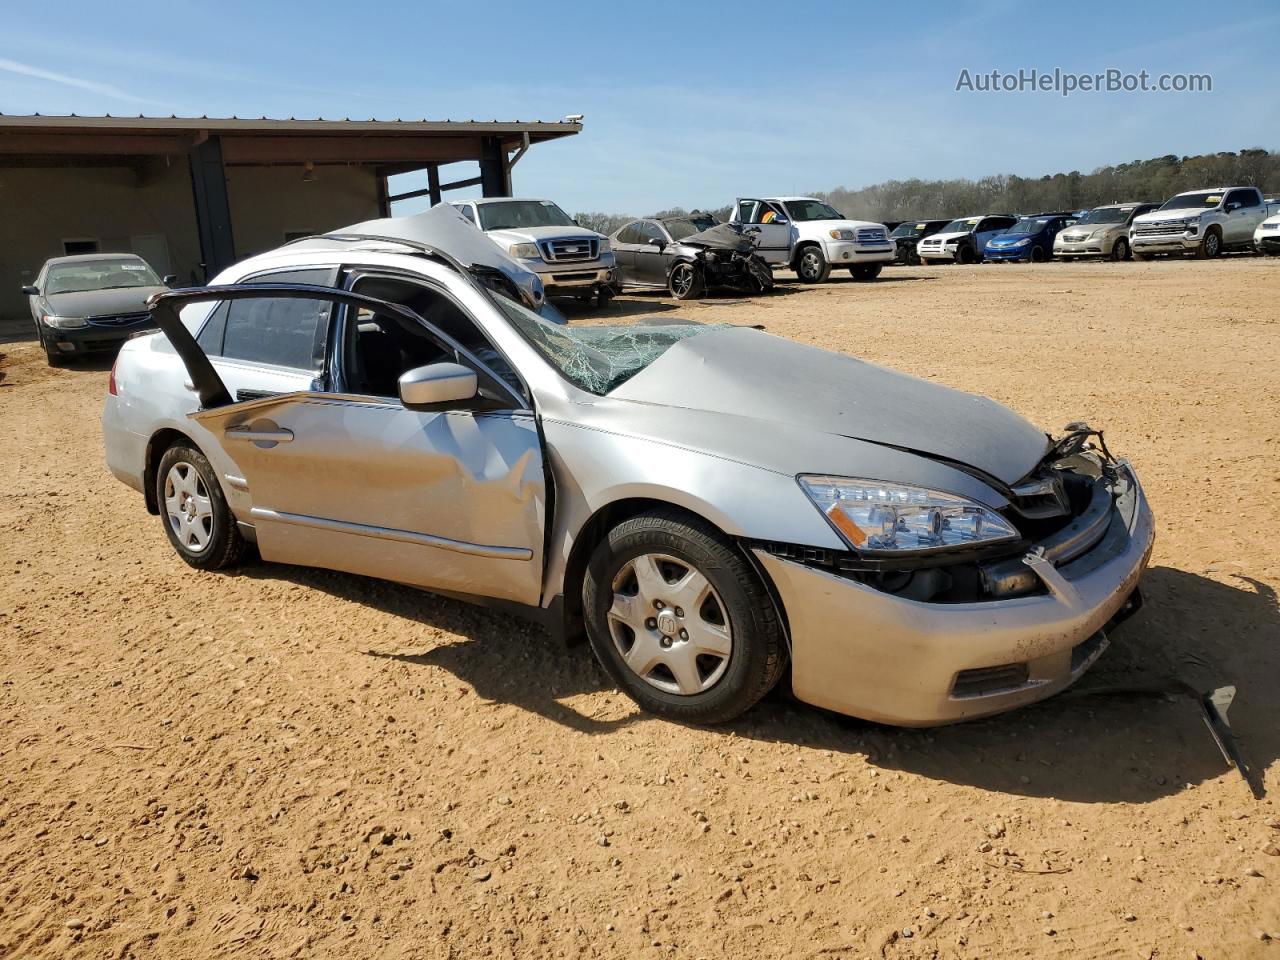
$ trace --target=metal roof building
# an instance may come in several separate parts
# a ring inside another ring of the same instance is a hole
[[[577,119],[554,122],[229,118],[29,116],[0,115],[0,310],[0,316],[22,315],[26,305],[18,291],[48,257],[72,253],[133,251],[150,260],[159,273],[175,273],[185,282],[199,283],[241,257],[275,246],[291,237],[390,214],[390,203],[423,195],[437,203],[448,189],[478,186],[485,197],[511,195],[511,167],[534,144],[575,135],[582,129]],[[388,177],[424,170],[427,187],[399,195],[389,194]],[[464,162],[475,166],[446,179],[441,168]]]

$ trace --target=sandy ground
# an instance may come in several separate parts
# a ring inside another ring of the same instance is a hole
[[[898,731],[834,717],[775,696],[726,729],[689,729],[646,717],[607,684],[585,648],[561,649],[534,627],[482,609],[355,577],[259,563],[228,575],[194,572],[173,556],[155,517],[103,467],[98,419],[106,368],[48,369],[34,344],[5,344],[0,408],[0,956],[27,957],[1039,957],[1280,958],[1280,831],[1280,610],[1280,261],[1234,259],[1208,263],[894,268],[875,284],[836,281],[745,303],[725,298],[679,308],[693,318],[765,323],[773,333],[841,350],[994,397],[1051,430],[1080,418],[1105,427],[1112,449],[1134,460],[1159,518],[1145,611],[1124,627],[1085,685],[1149,683],[1175,674],[1201,687],[1238,686],[1231,720],[1270,797],[1258,802],[1217,751],[1188,699],[1068,695],[1002,718],[930,731]],[[616,315],[675,314],[669,300],[645,296],[619,300]]]

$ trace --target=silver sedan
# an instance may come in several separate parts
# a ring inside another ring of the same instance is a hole
[[[141,492],[180,557],[206,570],[240,563],[252,543],[263,560],[351,571],[527,612],[568,638],[584,636],[614,681],[646,710],[679,720],[711,723],[737,717],[785,677],[799,700],[863,718],[902,725],[931,725],[987,715],[1049,696],[1077,679],[1105,650],[1111,627],[1136,610],[1153,536],[1153,519],[1134,472],[1085,424],[1073,424],[1055,439],[994,402],[745,327],[686,323],[572,328],[531,300],[509,264],[460,260],[450,249],[472,248],[474,228],[438,208],[427,214],[296,242],[229,268],[208,288],[161,294],[151,307],[163,334],[129,341],[114,368],[102,420],[107,460],[115,475]]]

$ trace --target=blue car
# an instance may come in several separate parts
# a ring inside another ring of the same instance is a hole
[[[983,249],[983,261],[1010,261],[1041,262],[1051,258],[1055,236],[1060,230],[1076,222],[1075,214],[1065,213],[1047,213],[1021,217],[1014,226],[990,239]]]

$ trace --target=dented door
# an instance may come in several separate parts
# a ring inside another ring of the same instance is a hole
[[[342,570],[437,589],[535,603],[540,599],[545,490],[539,436],[532,414],[523,412],[413,411],[394,403],[328,394],[292,394],[222,407],[196,414],[194,418],[219,438],[247,486],[260,552],[268,560]]]
[[[319,300],[401,316],[423,325],[450,348],[455,361],[482,366],[460,345],[403,306],[349,292],[304,285],[247,285],[171,292],[152,299],[152,314],[185,364],[202,408],[189,415],[211,434],[238,471],[225,479],[250,498],[250,516],[261,555],[268,560],[346,571],[434,589],[536,604],[540,601],[546,493],[540,437],[533,414],[516,394],[487,374],[481,392],[488,400],[477,409],[411,410],[394,400],[319,391],[297,392],[234,402],[213,365],[178,317],[179,308],[190,301],[280,297]]]

